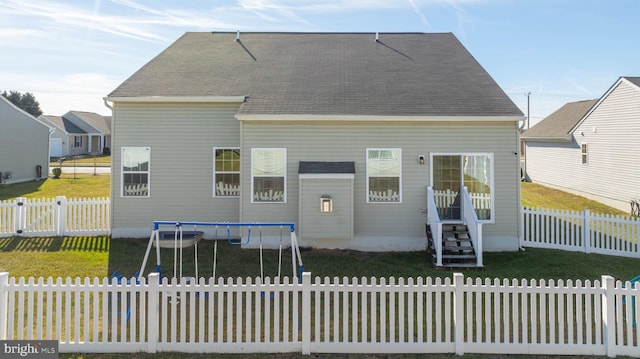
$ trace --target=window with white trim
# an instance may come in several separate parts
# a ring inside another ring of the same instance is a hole
[[[215,197],[238,197],[240,194],[240,148],[214,148],[214,190],[213,192]]]
[[[586,144],[581,144],[581,160],[584,165],[588,164],[588,144],[584,143]]]
[[[74,146],[75,148],[82,147],[82,136],[74,136]]]
[[[366,181],[367,203],[401,203],[401,179],[402,157],[400,148],[372,148],[367,150],[366,169],[367,183]]]
[[[122,183],[121,192],[121,197],[149,197],[150,165],[150,147],[123,147],[121,151],[122,174],[121,183]]]
[[[252,202],[277,202],[286,203],[286,174],[287,168],[286,163],[287,159],[286,152],[286,148],[252,148],[252,174]]]

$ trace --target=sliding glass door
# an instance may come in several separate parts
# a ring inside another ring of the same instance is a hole
[[[461,191],[463,185],[467,187],[478,218],[483,221],[491,221],[493,204],[492,198],[493,190],[493,159],[491,154],[432,154],[431,167],[431,182],[435,197],[439,215],[442,220],[454,222],[462,220]]]

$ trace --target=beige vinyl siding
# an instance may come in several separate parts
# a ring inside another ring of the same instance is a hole
[[[123,234],[139,237],[149,235],[154,220],[179,221],[220,221],[237,222],[239,218],[239,198],[214,198],[213,193],[213,147],[240,147],[239,122],[233,117],[238,108],[238,104],[148,104],[116,103],[114,107],[112,127],[113,138],[112,151],[112,180],[111,189],[114,212],[112,217],[113,237]],[[150,185],[148,198],[121,198],[121,148],[123,147],[150,147]]]
[[[300,238],[306,242],[314,240],[324,240],[328,239],[346,241],[350,240],[353,235],[353,178],[301,178],[300,183],[300,194],[302,198],[300,204]],[[320,198],[324,195],[330,196],[333,203],[333,211],[322,213],[320,209]],[[325,245],[335,246],[332,242],[324,242]]]
[[[41,166],[42,177],[46,178],[49,168],[49,127],[1,98],[0,100],[0,173],[12,172],[12,179],[2,179],[2,183],[12,183],[31,180],[36,178],[36,166]]]
[[[640,177],[640,161],[638,160],[640,152],[640,89],[623,81],[612,90],[573,132],[574,141],[570,144],[542,143],[527,143],[527,171],[533,181],[549,185],[591,198],[625,211],[630,212],[629,200],[640,197],[637,184]],[[588,164],[581,164],[581,144],[588,144]]]
[[[249,173],[250,153],[251,148],[287,147],[288,185],[287,204],[250,203],[249,197],[242,197],[242,220],[267,222],[296,221],[298,217],[299,185],[297,170],[299,161],[354,161],[356,170],[354,184],[354,238],[350,243],[351,249],[389,250],[424,249],[426,244],[425,233],[426,214],[420,211],[426,207],[426,191],[430,178],[429,154],[433,152],[442,153],[494,153],[495,224],[484,224],[485,250],[512,250],[518,247],[519,180],[518,143],[516,123],[485,122],[481,123],[445,122],[344,123],[288,122],[243,122],[243,173]],[[402,203],[366,203],[365,184],[366,148],[402,148]],[[245,175],[243,179],[243,188],[249,188],[250,177]],[[419,164],[418,155],[425,155],[425,164]]]

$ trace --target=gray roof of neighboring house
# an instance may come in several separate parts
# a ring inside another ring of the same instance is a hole
[[[640,77],[622,77],[624,78],[631,82],[635,85],[639,87],[640,87]]]
[[[43,115],[39,117],[49,122],[59,128],[70,134],[86,134],[86,132],[67,119],[66,119],[61,116]]]
[[[111,117],[110,116],[108,122],[105,117],[96,113],[91,112],[75,111],[69,111],[85,122],[101,132],[102,134],[107,135],[111,134],[110,126],[110,122]]]
[[[563,106],[523,133],[521,137],[525,140],[532,140],[532,141],[544,139],[551,140],[551,139],[568,140],[571,131],[574,127],[593,106],[597,103],[598,99],[594,99],[567,103]]]
[[[317,115],[454,116],[523,116],[519,109],[452,33],[380,33],[378,42],[374,33],[240,33],[240,41],[236,41],[236,33],[214,32],[193,33],[189,31],[135,73],[109,94],[110,98],[158,96],[247,96],[238,113],[244,115],[296,114]]]

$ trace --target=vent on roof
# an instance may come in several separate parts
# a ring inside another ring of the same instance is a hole
[[[236,41],[238,41],[239,43],[240,39],[240,32],[238,29],[236,39]]]
[[[375,39],[376,42],[379,42],[379,34],[380,33],[376,32]]]

